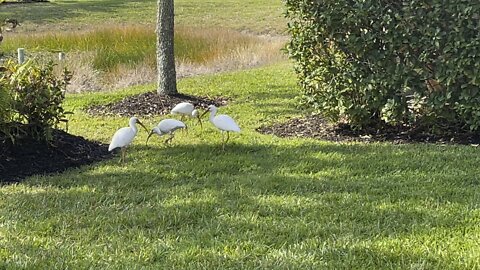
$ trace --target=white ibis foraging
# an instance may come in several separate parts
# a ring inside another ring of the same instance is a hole
[[[157,134],[160,136],[167,134],[171,135],[165,140],[165,144],[168,144],[174,137],[174,131],[178,129],[185,128],[186,128],[186,125],[181,121],[174,119],[165,119],[161,121],[160,121],[158,125],[152,129],[152,130],[148,136],[146,143],[147,145],[149,139],[153,134]]]
[[[225,147],[225,144],[228,142],[229,138],[229,132],[240,132],[240,128],[236,123],[230,116],[222,114],[218,115],[216,115],[218,109],[217,107],[213,105],[209,105],[208,110],[203,113],[202,116],[206,114],[208,112],[210,112],[210,116],[209,119],[212,124],[221,131],[222,135],[222,148],[224,151]],[[227,134],[227,138],[225,141],[224,136],[224,132],[228,133]]]
[[[111,142],[107,151],[111,151],[119,147],[121,148],[121,157],[120,162],[125,162],[126,148],[133,140],[136,135],[138,130],[136,126],[137,122],[140,125],[148,132],[148,129],[141,123],[137,117],[131,117],[129,121],[129,127],[123,127],[116,131],[112,138]]]
[[[202,125],[202,124],[198,110],[195,109],[194,105],[188,102],[182,102],[174,106],[174,107],[171,111],[172,114],[180,114],[181,116],[181,121],[186,116],[192,117],[197,119],[201,127]]]

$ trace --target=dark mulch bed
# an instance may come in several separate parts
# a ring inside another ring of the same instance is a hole
[[[108,145],[101,144],[87,140],[82,137],[72,135],[60,130],[54,130],[54,139],[50,144],[46,143],[42,143],[28,138],[19,140],[13,146],[9,141],[0,143],[0,183],[18,182],[26,177],[37,174],[45,174],[61,172],[69,168],[77,167],[113,157],[108,150]]]
[[[1,2],[0,5],[4,5],[17,4],[22,4],[39,3],[49,3],[49,1],[47,0],[24,0],[20,2],[16,1],[9,1]]]
[[[447,135],[440,136],[421,131],[404,128],[399,128],[391,127],[381,131],[371,128],[359,131],[353,130],[350,126],[345,124],[337,125],[333,125],[320,116],[307,116],[309,117],[291,119],[284,123],[279,123],[272,126],[264,126],[256,129],[263,134],[273,134],[280,137],[305,137],[338,142],[382,142],[387,141],[395,143],[428,143],[451,144],[479,145],[480,141],[480,133],[458,132],[451,132]]]
[[[218,107],[226,105],[228,99],[223,97],[216,97],[212,98],[208,97],[200,97],[181,94],[168,96],[164,95],[159,95],[155,92],[148,92],[137,95],[125,97],[121,101],[104,105],[99,105],[91,107],[86,110],[88,114],[97,115],[140,116],[164,115],[169,114],[172,108],[177,104],[181,102],[189,102],[196,106],[196,108],[201,108],[205,109],[212,104]]]

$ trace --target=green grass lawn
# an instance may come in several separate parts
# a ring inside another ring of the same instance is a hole
[[[48,3],[41,3],[22,5],[0,5],[0,18],[17,18],[22,24],[18,31],[56,30],[81,28],[81,27],[99,23],[103,24],[122,23],[152,24],[156,22],[157,0],[132,0],[128,1],[110,0],[52,0]],[[183,26],[212,27],[221,27],[239,30],[245,30],[258,33],[284,33],[286,28],[286,21],[282,14],[284,9],[282,0],[210,0],[206,1],[188,0],[175,0],[175,6],[176,24]]]
[[[478,149],[470,146],[446,146],[421,144],[397,145],[386,143],[363,144],[357,143],[342,144],[305,139],[283,139],[255,132],[255,128],[265,123],[282,120],[299,114],[294,98],[298,92],[290,64],[280,64],[259,69],[185,79],[180,81],[178,89],[187,94],[228,96],[232,101],[219,111],[233,116],[242,128],[242,133],[231,136],[231,142],[222,153],[220,134],[207,122],[204,129],[192,125],[188,133],[178,132],[172,147],[165,147],[160,139],[154,136],[145,147],[146,132],[142,131],[128,153],[126,165],[119,165],[116,159],[50,176],[34,176],[19,184],[0,187],[0,269],[293,269],[480,269],[480,171]],[[128,118],[86,116],[81,109],[88,105],[108,102],[136,93],[152,90],[155,86],[143,86],[112,93],[69,95],[65,107],[75,110],[70,125],[72,133],[107,143],[117,128],[127,125]],[[141,118],[151,127],[164,117]]]

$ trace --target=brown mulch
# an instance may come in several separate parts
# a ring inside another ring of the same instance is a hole
[[[480,141],[480,134],[468,132],[451,132],[445,135],[437,135],[401,127],[391,127],[380,130],[370,128],[363,130],[353,130],[350,126],[345,124],[335,125],[330,123],[320,116],[316,116],[312,115],[304,118],[297,118],[291,119],[284,123],[278,123],[271,126],[264,126],[257,128],[257,131],[264,134],[272,134],[281,137],[298,137],[313,138],[330,141],[339,142],[390,142],[398,144],[403,143],[427,143],[450,144],[479,145]]]
[[[163,115],[170,114],[171,109],[177,104],[181,102],[190,102],[197,108],[205,109],[212,104],[218,107],[226,105],[228,99],[224,97],[200,97],[181,94],[173,95],[159,95],[155,92],[148,92],[137,95],[125,97],[121,101],[104,105],[99,105],[91,107],[86,110],[90,115],[101,115],[134,116],[142,116]]]
[[[51,1],[45,0],[31,0],[15,1],[8,1],[8,0],[4,2],[0,2],[0,6],[2,4],[4,5],[17,4],[21,4],[38,3],[48,3]]]
[[[28,138],[19,139],[14,145],[8,140],[0,141],[0,183],[5,183],[18,182],[29,176],[40,174],[47,174],[61,172],[69,168],[77,167],[94,163],[114,156],[108,150],[108,145],[102,144],[84,139],[83,137],[72,135],[60,130],[54,130],[52,143],[39,142]]]

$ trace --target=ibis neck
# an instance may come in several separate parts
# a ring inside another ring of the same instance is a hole
[[[216,111],[211,111],[210,114],[209,118],[210,122],[214,123],[213,122],[214,118],[216,114]]]
[[[137,133],[138,129],[135,123],[131,123],[130,126],[130,128],[134,131],[132,132]]]

